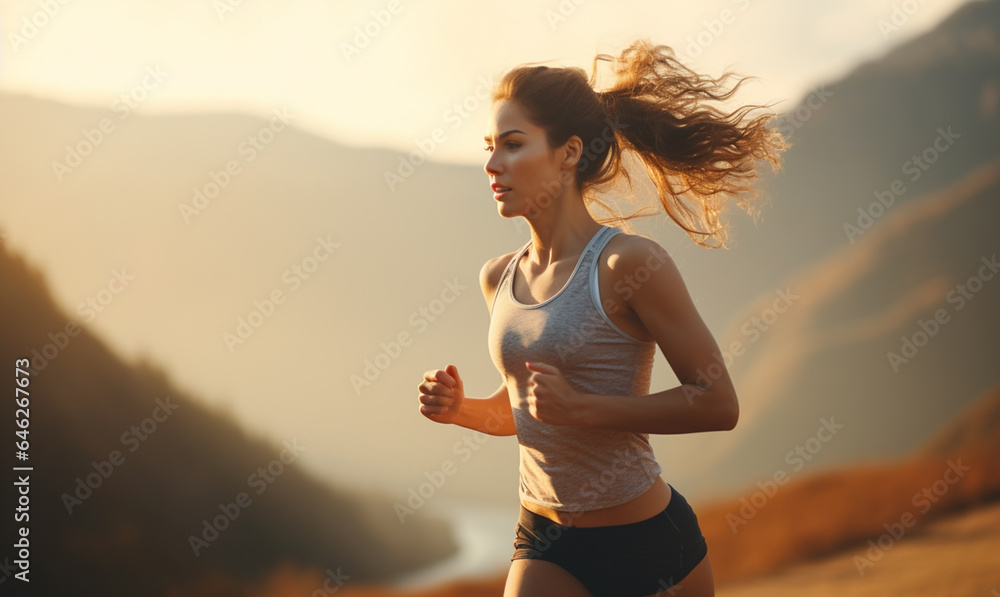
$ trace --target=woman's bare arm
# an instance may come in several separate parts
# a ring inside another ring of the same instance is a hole
[[[721,352],[710,331],[697,311],[676,266],[665,250],[649,238],[634,236],[621,244],[615,286],[627,304],[638,316],[649,334],[654,338],[682,385],[645,396],[613,396],[581,394],[580,424],[606,428],[658,434],[674,434],[733,429],[740,415],[736,392],[725,365],[715,357]]]
[[[514,435],[516,431],[506,383],[502,384],[495,393],[486,398],[471,398],[465,396],[463,381],[454,365],[450,365],[444,370],[433,370],[425,373],[423,382],[418,387],[421,414],[433,421],[445,424],[453,424],[493,435]]]
[[[436,422],[457,425],[492,435],[504,436],[515,435],[516,431],[506,383],[502,383],[494,393],[486,398],[469,398],[465,396],[463,383],[455,365],[450,365],[444,370],[426,371],[423,382],[418,386],[421,414]],[[502,273],[513,253],[489,260],[482,268],[480,274],[480,283],[488,308],[491,304]]]
[[[497,391],[487,398],[465,398],[462,402],[462,406],[452,423],[464,427],[492,435],[501,436],[508,436],[516,434],[511,405],[506,384],[501,384]]]
[[[503,383],[490,397],[482,399],[465,399],[467,406],[458,416],[459,420],[455,424],[495,435],[507,436],[516,434],[507,386]],[[499,284],[503,271],[513,255],[513,252],[488,260],[481,269],[479,277],[482,292],[488,308],[492,306],[494,295]],[[487,425],[494,430],[486,429]]]

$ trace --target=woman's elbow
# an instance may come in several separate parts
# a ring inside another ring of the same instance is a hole
[[[736,428],[736,424],[740,419],[740,403],[734,395],[729,407],[729,418],[725,420],[727,424],[725,430],[726,432]]]
[[[735,394],[725,398],[722,403],[719,409],[718,421],[719,425],[718,430],[723,431],[728,431],[735,428],[739,419],[739,403]]]

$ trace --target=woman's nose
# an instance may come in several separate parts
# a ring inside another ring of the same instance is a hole
[[[496,157],[496,153],[492,153],[487,161],[484,167],[485,173],[492,175],[500,172],[501,168],[500,167],[499,161]]]

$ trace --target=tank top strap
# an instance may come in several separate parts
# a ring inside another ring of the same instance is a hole
[[[590,261],[589,266],[593,271],[598,261],[598,257],[614,235],[622,231],[618,228],[605,225],[597,234],[592,244],[588,249],[590,256]]]
[[[525,249],[529,246],[531,241],[529,240],[516,251],[508,262],[498,282],[490,307],[490,312],[491,318],[495,307],[498,297],[504,289],[511,272],[513,268],[523,253]]]
[[[600,307],[601,303],[600,296],[598,272],[599,266],[599,257],[606,246],[614,236],[622,231],[618,228],[607,226],[598,233],[596,240],[590,249],[588,269],[585,273],[589,284],[591,297],[594,305]]]
[[[612,237],[622,230],[604,225],[588,243],[571,278],[566,284],[566,289],[590,284],[592,296],[599,296],[596,286],[598,281],[596,277],[598,257]],[[525,251],[531,244],[530,239],[517,250],[507,264],[498,283],[490,308],[491,317],[499,295],[506,290],[505,286],[510,283],[512,272]],[[598,299],[594,304],[600,304]]]

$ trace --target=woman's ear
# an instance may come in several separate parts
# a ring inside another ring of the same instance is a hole
[[[575,169],[582,156],[583,144],[579,136],[573,135],[564,143],[563,148],[565,153],[563,159],[563,165],[567,167]]]

